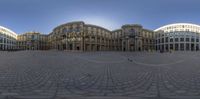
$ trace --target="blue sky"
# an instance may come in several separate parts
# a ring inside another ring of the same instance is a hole
[[[0,25],[8,28],[19,34],[30,31],[36,31],[48,34],[57,26],[61,24],[73,21],[84,21],[87,23],[98,25],[112,30],[120,28],[124,24],[142,24],[145,28],[150,29],[155,29],[167,24],[181,22],[185,22],[197,24],[200,24],[200,0],[0,0]]]

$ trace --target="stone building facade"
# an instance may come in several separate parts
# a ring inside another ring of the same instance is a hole
[[[82,21],[78,21],[76,22],[72,22],[60,25],[53,29],[53,31],[49,34],[42,34],[38,32],[29,32],[22,34],[18,35],[12,31],[6,28],[0,26],[0,50],[11,50],[15,49],[22,50],[52,50],[50,49],[58,50],[81,51],[149,51],[153,50],[168,51],[172,50],[181,51],[198,51],[200,48],[200,26],[195,24],[185,23],[178,23],[166,25],[159,28],[153,31],[146,29],[142,26],[138,24],[128,24],[124,25],[119,29],[112,31],[102,27],[90,24],[86,24]]]
[[[133,25],[128,24],[130,25],[123,25],[122,28],[122,35],[121,40],[122,38],[122,50],[125,51],[144,51],[153,50],[155,49],[154,44],[154,31],[149,30],[145,29],[140,25],[136,24],[131,24]]]
[[[28,32],[17,36],[17,49],[20,50],[48,50],[49,48],[48,39],[48,35],[41,34],[38,32]]]
[[[123,25],[122,28],[117,30],[111,31],[102,27],[97,26],[95,25],[85,24],[85,23],[81,21],[79,22],[73,22],[61,25],[55,28],[52,33],[49,34],[49,37],[50,49],[67,50],[88,51],[142,51],[153,50],[155,49],[154,44],[154,31],[149,30],[145,29],[140,25],[135,24]]]
[[[98,26],[86,24],[83,22],[71,22],[73,23],[69,23],[61,25],[55,28],[52,33],[49,34],[51,49],[66,50],[72,50],[89,51],[101,51],[110,50],[111,37],[110,32],[110,31],[104,28]]]

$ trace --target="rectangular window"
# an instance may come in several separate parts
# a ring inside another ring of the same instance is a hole
[[[168,42],[168,37],[167,38],[166,36],[165,41]]]
[[[183,42],[184,42],[184,38],[180,38],[180,41]]]
[[[164,38],[162,38],[162,43],[164,43]]]
[[[170,42],[173,42],[173,38],[170,38]]]
[[[184,44],[182,42],[180,45],[180,50],[182,50],[183,52],[184,48]]]
[[[170,44],[170,49],[173,50],[173,44]]]
[[[196,42],[199,42],[199,39],[196,39]]]
[[[186,44],[186,50],[190,50],[189,44]]]
[[[3,37],[0,37],[0,43],[3,43]]]
[[[193,38],[192,37],[191,42],[194,42],[195,39]]]
[[[175,38],[175,42],[178,42],[178,38]]]
[[[189,38],[186,38],[186,42],[189,42]]]
[[[179,48],[178,44],[175,44],[175,50],[178,50],[178,46]]]

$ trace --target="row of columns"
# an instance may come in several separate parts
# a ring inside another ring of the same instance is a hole
[[[58,42],[54,45],[54,48],[63,50],[67,49],[65,50],[77,50],[78,47],[80,49],[78,50],[85,51],[96,51],[111,50],[111,40],[107,40],[107,39],[102,40],[102,38],[101,37],[97,38],[99,37],[94,37],[91,36],[87,37],[81,37],[81,40],[79,41],[62,41],[62,40]],[[66,46],[66,48],[63,48],[63,46]],[[57,47],[59,46],[60,48]],[[86,40],[87,39],[89,40]]]
[[[188,51],[186,50],[191,51],[196,51],[200,49],[200,45],[199,47],[200,44],[198,43],[199,44],[195,43],[188,43],[184,42],[186,43],[175,43],[161,44],[156,45],[156,49],[159,50],[167,51],[172,50],[182,51],[180,50],[184,51]],[[181,47],[182,44],[183,47]]]
[[[10,45],[4,44],[0,44],[0,50],[11,50],[16,49],[16,45]]]
[[[182,37],[175,37],[171,38],[166,36],[162,37],[164,38],[161,38],[157,39],[156,45],[158,50],[164,50],[162,51],[172,50],[176,50],[176,49],[180,50],[181,49],[180,46],[182,43],[184,47],[184,51],[187,50],[186,47],[187,44],[189,44],[189,50],[192,50],[193,49],[192,46],[193,44],[194,48],[195,51],[196,49],[199,50],[199,41],[197,42],[196,38],[197,37],[193,38],[194,40],[192,43],[192,37],[191,36],[187,37],[186,36]],[[169,49],[170,47],[170,45],[173,45],[173,49]],[[186,41],[186,38],[189,38],[189,41]],[[170,39],[173,39],[173,42],[170,42]],[[168,38],[167,41],[169,42],[166,42],[166,38]],[[179,41],[174,40],[177,38],[178,40]],[[183,41],[181,41],[181,38],[183,38]],[[162,39],[165,41],[163,42],[162,43]],[[160,39],[160,44],[158,41],[159,41],[159,40]],[[169,48],[165,48],[168,46]],[[175,46],[178,45],[178,47]]]
[[[128,38],[127,39],[123,39],[122,42],[122,50],[125,51],[142,51],[146,50],[146,46],[148,49],[149,50],[154,50],[154,48],[149,47],[154,45],[149,43],[144,44],[144,43],[141,38],[130,38],[132,39]]]

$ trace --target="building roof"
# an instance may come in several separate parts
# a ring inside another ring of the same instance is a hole
[[[0,29],[4,29],[6,31],[15,35],[18,35],[16,33],[9,29],[2,26],[0,26]]]
[[[175,23],[171,24],[165,25],[159,28],[154,30],[155,31],[157,31],[162,30],[168,27],[171,27],[179,25],[185,25],[194,26],[200,28],[200,25],[189,23]]]

